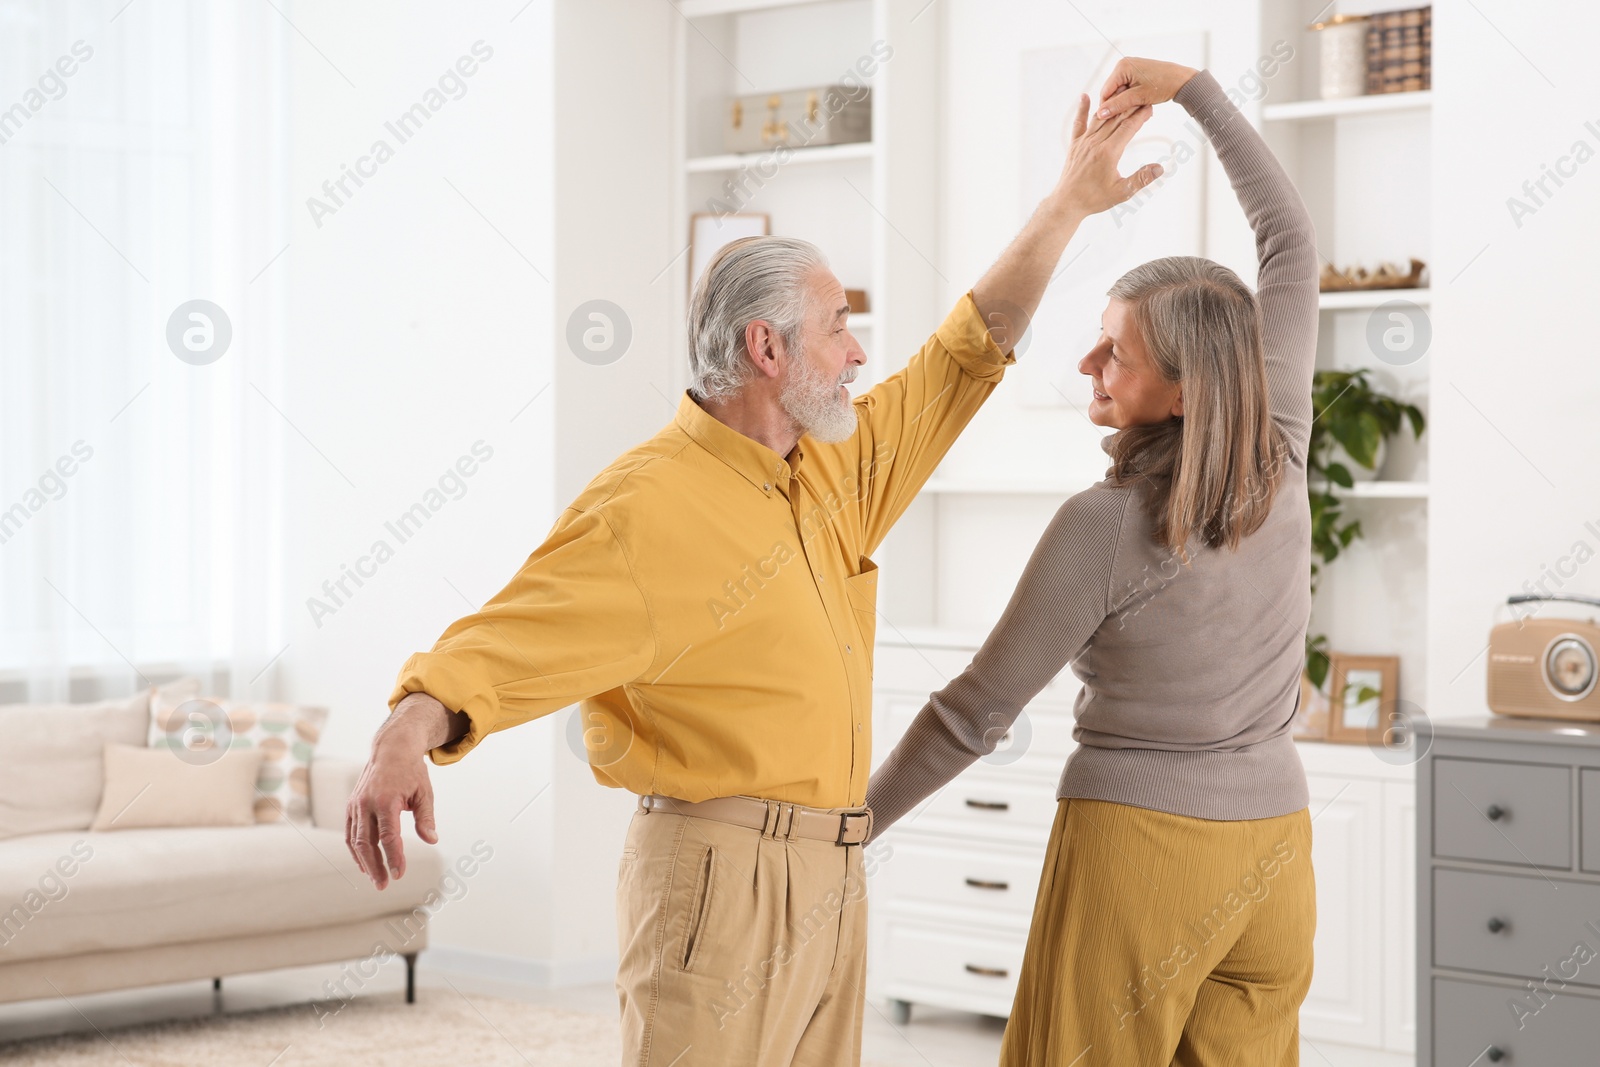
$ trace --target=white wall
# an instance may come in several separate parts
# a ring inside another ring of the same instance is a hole
[[[373,3],[297,5],[289,133],[293,149],[289,186],[297,213],[291,243],[269,270],[288,288],[289,327],[283,395],[271,398],[289,420],[285,602],[289,605],[288,647],[280,660],[286,696],[333,709],[322,750],[363,758],[403,659],[429,647],[447,625],[497,591],[545,534],[554,518],[553,301],[551,3],[537,0],[510,22],[516,8]],[[533,959],[551,955],[549,794],[511,823],[512,816],[551,779],[554,760],[570,758],[546,721],[502,734],[458,766],[432,769],[443,849],[454,858],[480,838],[496,849],[464,899],[439,913],[432,943]],[[447,102],[404,144],[384,126],[416,102],[480,39],[494,52],[465,82],[465,95]],[[494,454],[404,545],[384,525],[414,504],[480,439]],[[304,203],[381,138],[395,155],[318,226]],[[306,603],[351,566],[381,538],[396,551],[318,625]]]
[[[1195,31],[1208,35],[1208,65],[1226,88],[1252,67],[1271,43],[1261,44],[1255,3],[1234,0],[1197,5],[1170,0],[1136,5],[1103,1],[1066,5],[1044,0],[953,0],[933,8],[945,19],[941,194],[943,204],[940,248],[927,250],[944,277],[941,314],[975,283],[1020,228],[1033,203],[1022,204],[1021,83],[1019,60],[1023,51],[1081,44],[1110,50],[1105,40]],[[1031,550],[1062,498],[1039,496],[1031,498],[951,497],[938,501],[941,543],[954,548],[941,554],[950,564],[942,570],[938,624],[983,632],[997,619]],[[954,447],[940,470],[946,476],[990,480],[1001,463],[1006,479],[1074,482],[1085,486],[1101,477],[1108,462],[1099,445],[1102,433],[1067,407],[1052,409],[1025,406],[1016,381],[1000,386]],[[1248,281],[1255,277],[1253,239],[1219,165],[1210,157],[1205,182],[1204,253],[1236,269]],[[1135,262],[1109,264],[1104,272],[1104,288]],[[967,566],[962,544],[983,553],[983,568]],[[1040,357],[1043,348],[1022,353],[1021,360]],[[1003,512],[1005,523],[991,521]]]
[[[1434,210],[1436,281],[1430,568],[1430,713],[1434,718],[1485,714],[1485,648],[1496,605],[1557,566],[1568,573],[1546,589],[1600,595],[1600,561],[1576,562],[1600,553],[1600,377],[1593,323],[1596,283],[1595,237],[1600,234],[1600,70],[1593,61],[1593,42],[1600,37],[1600,12],[1589,6],[1541,0],[1480,10],[1460,0],[1435,5],[1436,36],[1454,43],[1435,52],[1434,170],[1442,177]],[[1517,224],[1506,204],[1511,196],[1531,204],[1521,187],[1570,154],[1578,141],[1586,142],[1590,158]]]

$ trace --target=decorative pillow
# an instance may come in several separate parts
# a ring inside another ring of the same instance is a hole
[[[0,832],[0,839],[27,834],[88,829],[100,804],[103,790],[103,749],[106,741],[144,745],[148,731],[150,691],[142,690],[130,698],[86,704],[17,704],[0,706]]]
[[[104,748],[105,787],[99,811],[89,829],[97,831],[155,827],[247,826],[256,822],[254,811],[255,784],[263,756],[259,749],[230,749],[205,762],[189,762],[179,751],[107,742]]]
[[[183,750],[191,761],[204,762],[213,747],[255,749],[262,753],[254,807],[256,822],[287,821],[304,825],[311,825],[309,766],[328,713],[326,708],[267,702],[232,702],[199,697],[200,683],[195,679],[182,679],[156,689],[151,700],[149,746],[155,748]]]

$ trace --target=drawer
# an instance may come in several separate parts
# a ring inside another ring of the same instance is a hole
[[[1031,915],[1044,858],[1044,841],[1042,837],[1037,853],[1030,855],[991,849],[978,845],[953,847],[915,840],[898,841],[888,868],[893,872],[891,904],[903,902],[948,905],[976,909],[981,913],[1005,913],[1026,922]]]
[[[996,714],[994,729],[1003,729],[1001,736],[997,738],[994,752],[981,760],[988,766],[1005,766],[1025,757],[1045,760],[1051,767],[1051,772],[1057,774],[1076,744],[1072,737],[1074,721],[1069,712],[1029,707],[1009,726],[1003,727],[1003,720]],[[892,697],[887,700],[886,732],[896,743],[926,704],[926,699],[918,701]]]
[[[1600,896],[1600,886],[1570,881],[1551,881],[1536,875],[1509,875],[1439,869],[1434,871],[1433,927],[1434,965],[1511,976],[1540,976],[1547,972],[1573,984],[1600,986],[1600,920]],[[1574,954],[1580,943],[1586,948]]]
[[[1433,1063],[1455,1067],[1492,1067],[1497,1063],[1515,1067],[1568,1067],[1595,1062],[1595,1035],[1600,1032],[1600,1000],[1573,993],[1559,995],[1552,999],[1537,999],[1523,987],[1494,986],[1436,978],[1433,985]]]
[[[1600,770],[1585,769],[1580,772],[1581,810],[1581,863],[1583,871],[1600,872]]]
[[[1054,782],[1023,777],[1004,768],[990,768],[980,763],[966,771],[894,827],[898,830],[905,827],[920,833],[943,833],[981,840],[1000,839],[1041,846],[1046,843],[1057,812]]]
[[[1567,869],[1571,867],[1571,816],[1570,771],[1568,767],[1437,757],[1433,762],[1434,856]]]
[[[1005,1015],[1011,1010],[1026,948],[1026,934],[946,928],[892,919],[887,923],[887,981],[895,996],[902,999],[953,999],[976,1010]]]

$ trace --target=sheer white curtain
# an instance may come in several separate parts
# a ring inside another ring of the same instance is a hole
[[[196,672],[235,696],[273,696],[273,657],[280,651],[280,449],[287,429],[274,406],[281,327],[281,253],[287,244],[281,152],[288,26],[272,5],[172,0],[81,2],[0,0],[0,701],[119,695],[180,672]],[[205,324],[222,336],[223,316],[183,317],[189,345],[169,346],[168,325],[176,309],[197,299],[220,307],[232,335],[220,358],[207,362]]]

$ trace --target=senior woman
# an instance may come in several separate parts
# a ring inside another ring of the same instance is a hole
[[[1203,125],[1254,231],[1260,260],[1256,294],[1218,263],[1195,257],[1163,258],[1132,269],[1111,287],[1098,341],[1078,366],[1092,381],[1091,421],[1117,430],[1103,444],[1112,461],[1105,480],[1065,501],[1044,531],[999,622],[965,671],[932,697],[869,783],[875,836],[993,747],[1000,730],[1068,663],[1083,683],[1075,708],[1077,746],[1064,769],[1013,1011],[1003,1040],[1002,1065],[1163,1064],[1252,1066],[1298,1063],[1298,1011],[1311,979],[1315,908],[1307,782],[1291,738],[1309,611],[1309,512],[1305,483],[1317,317],[1317,259],[1311,222],[1297,192],[1265,144],[1206,71],[1142,59],[1123,59],[1106,84],[1098,118],[1173,99]]]

